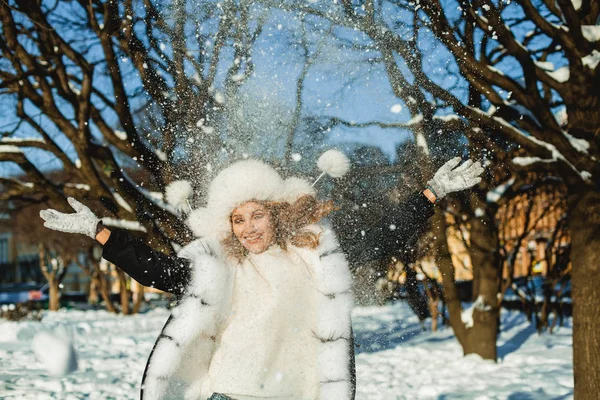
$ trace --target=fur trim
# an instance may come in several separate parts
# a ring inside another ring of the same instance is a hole
[[[224,267],[211,261],[209,256],[205,256],[198,260],[194,264],[194,271],[192,285],[190,285],[189,294],[189,299],[200,299],[202,303],[211,306],[218,304],[223,301],[223,288],[227,285],[228,278]]]
[[[352,285],[352,277],[348,268],[345,255],[342,253],[341,248],[334,233],[331,229],[328,228],[323,230],[320,239],[320,243],[317,249],[321,263],[321,267],[314,272],[318,275],[317,284],[317,289],[325,294],[330,294],[343,293],[349,291]]]
[[[168,384],[163,384],[176,375],[183,375],[177,371],[189,369],[188,364],[198,373],[206,375],[207,370],[214,345],[212,338],[217,332],[220,317],[228,303],[225,299],[230,297],[230,279],[225,263],[219,261],[220,252],[214,244],[207,240],[196,240],[185,247],[178,253],[180,257],[192,260],[192,276],[185,295],[178,306],[173,309],[171,316],[160,335],[148,364],[144,389],[144,400],[162,399],[168,389]],[[199,346],[198,339],[207,345]],[[183,360],[189,361],[182,367]]]
[[[347,381],[341,381],[339,382],[332,382],[322,385],[320,389],[320,395],[319,400],[332,400],[347,399],[351,398],[351,384]]]
[[[188,225],[194,234],[198,237],[213,237],[221,240],[231,233],[229,218],[230,213],[233,209],[220,208],[199,208],[192,211],[187,220]]]
[[[346,360],[348,357],[348,340],[340,339],[324,343],[320,346],[318,356],[319,364],[320,380],[322,384],[326,382],[345,380],[349,380],[349,372],[347,366],[347,362],[341,362],[340,355],[345,355]]]
[[[171,324],[165,329],[164,333],[172,337],[177,336],[179,340],[185,343],[191,342],[200,331],[207,335],[212,335],[216,334],[216,319],[215,310],[210,306],[203,304],[203,299],[191,297],[181,302],[179,306],[173,309],[172,315],[183,322],[176,324]]]
[[[158,344],[154,349],[153,357],[154,356],[162,362],[150,363],[148,374],[158,378],[171,375],[175,371],[178,366],[178,356],[180,351],[177,343],[172,340],[162,340],[156,343]]]
[[[317,298],[317,305],[319,312],[317,325],[313,332],[320,338],[350,338],[350,332],[351,322],[350,315],[353,304],[352,293],[348,293],[335,295],[333,298],[329,296],[321,295]]]
[[[296,201],[300,196],[307,195],[316,196],[316,192],[313,186],[307,180],[297,177],[290,177],[284,181],[284,186],[282,191],[280,200],[292,203]]]
[[[230,211],[235,207],[246,201],[253,199],[260,200],[276,199],[283,186],[283,181],[279,174],[271,167],[262,161],[250,159],[237,162],[220,172],[211,183],[209,187],[208,198],[207,204],[208,208],[225,207]]]
[[[167,389],[169,382],[164,380],[156,379],[146,379],[142,386],[143,394],[143,398],[146,400],[160,400],[163,393],[165,393]]]
[[[352,279],[350,272],[340,267],[346,265],[346,256],[342,253],[333,253],[322,257],[323,268],[318,271],[315,271],[318,276],[318,284],[317,289],[326,294],[335,294],[347,292],[351,289]]]
[[[333,231],[328,228],[324,229],[317,225],[310,225],[306,228],[320,235],[320,243],[316,250],[310,250],[303,248],[294,248],[303,260],[313,267],[316,288],[322,293],[316,300],[318,312],[316,324],[313,329],[316,339],[320,340],[318,362],[319,374],[321,382],[319,400],[344,400],[352,398],[352,385],[349,374],[349,352],[354,350],[349,348],[351,333],[351,324],[350,315],[353,304],[351,289],[352,280],[345,257],[339,248],[339,244]]]

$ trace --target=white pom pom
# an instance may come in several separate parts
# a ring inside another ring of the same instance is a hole
[[[191,185],[189,181],[183,180],[179,180],[171,183],[166,187],[165,194],[168,203],[175,207],[178,211],[183,212],[189,211],[189,207],[187,201],[192,196],[193,190]]]
[[[320,156],[317,162],[317,165],[320,170],[335,178],[339,178],[346,174],[350,168],[350,162],[348,158],[343,153],[338,150],[328,150]]]

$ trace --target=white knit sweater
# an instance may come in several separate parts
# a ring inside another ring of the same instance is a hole
[[[251,254],[235,270],[231,312],[226,320],[209,368],[209,392],[223,393],[240,400],[260,399],[297,400],[314,400],[318,397],[317,350],[319,342],[310,329],[314,324],[316,291],[310,267],[293,251],[285,251],[277,246],[272,246],[262,254]]]

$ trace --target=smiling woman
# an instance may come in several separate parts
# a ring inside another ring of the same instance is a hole
[[[332,201],[317,201],[315,190],[308,181],[294,177],[283,179],[275,169],[258,160],[238,161],[220,172],[210,184],[206,206],[192,211],[186,220],[197,238],[173,257],[154,250],[122,230],[108,231],[87,207],[73,199],[68,200],[77,213],[65,214],[46,209],[40,213],[47,227],[62,231],[84,233],[104,244],[103,257],[117,265],[139,282],[178,295],[179,301],[156,342],[145,369],[142,386],[142,399],[204,399],[353,400],[355,395],[354,346],[350,315],[353,303],[351,290],[352,280],[347,261],[332,230],[321,220],[334,209]],[[469,161],[457,168],[461,158],[455,158],[439,169],[426,190],[412,196],[406,203],[406,212],[399,211],[397,223],[420,224],[433,213],[433,203],[448,192],[468,188],[479,181],[480,165]],[[325,170],[340,172],[331,165]]]

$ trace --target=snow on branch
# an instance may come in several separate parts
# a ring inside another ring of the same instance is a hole
[[[600,61],[600,52],[594,49],[591,53],[586,56],[582,58],[582,64],[590,69],[594,70]]]
[[[583,35],[588,41],[593,42],[600,41],[600,25],[583,25],[582,24],[581,29]]]
[[[102,217],[102,223],[107,226],[117,228],[128,230],[146,232],[146,228],[141,225],[138,221],[120,220],[108,217]]]
[[[23,153],[23,152],[19,147],[12,145],[0,145],[0,153]]]
[[[490,305],[486,305],[484,300],[483,295],[479,295],[475,302],[472,303],[471,306],[465,309],[461,313],[461,319],[467,329],[474,326],[473,316],[473,312],[476,310],[483,312],[487,312],[493,309]]]
[[[120,140],[127,140],[128,138],[127,133],[123,131],[119,130],[114,130],[114,135]]]
[[[405,125],[410,127],[421,123],[423,122],[423,114],[418,114],[414,116],[405,124]]]
[[[522,166],[527,166],[538,162],[549,163],[561,161],[568,165],[571,169],[585,181],[589,181],[591,177],[590,173],[586,171],[579,171],[554,145],[522,131],[503,118],[487,113],[480,109],[468,106],[467,109],[479,115],[484,119],[490,119],[498,124],[508,132],[514,141],[527,149],[530,153],[539,153],[540,150],[545,149],[549,154],[551,158],[545,159],[538,156],[534,157],[515,157],[512,163]],[[586,146],[579,139],[573,138],[576,142],[570,141],[572,146],[576,148],[574,143],[581,148]]]
[[[65,187],[73,188],[79,190],[90,191],[91,189],[90,185],[86,184],[78,183],[65,183]]]
[[[133,210],[131,207],[119,193],[115,192],[112,193],[112,194],[114,198],[120,206],[131,213]]]
[[[14,178],[8,178],[0,177],[0,185],[2,186],[2,190],[0,194],[0,200],[9,200],[13,198],[23,196],[29,194],[33,192],[35,188],[35,184],[31,182],[24,182],[18,179]]]
[[[155,206],[176,216],[181,217],[181,213],[177,209],[166,202],[162,193],[154,192],[148,190],[142,187],[135,182],[132,177],[128,175],[124,170],[122,173],[124,178],[128,181],[130,185],[134,187],[148,200]]]
[[[497,203],[507,190],[509,188],[514,184],[515,180],[514,176],[513,178],[512,178],[506,182],[490,190],[486,195],[486,201],[490,203]]]
[[[0,140],[0,144],[5,145],[11,145],[23,147],[34,146],[38,146],[46,144],[45,140],[37,138],[14,138],[10,137],[8,138],[3,138]]]
[[[512,159],[513,164],[515,164],[521,166],[528,166],[538,162],[545,163],[551,163],[555,161],[556,160],[550,159],[545,160],[539,157],[516,157]]]
[[[553,71],[547,71],[546,74],[556,81],[560,83],[563,83],[568,81],[570,77],[570,70],[568,66],[565,66]]]
[[[462,120],[461,119],[458,115],[454,114],[450,114],[446,115],[441,115],[443,116],[438,115],[434,116],[433,119],[438,120],[440,120],[446,122],[458,120]]]
[[[567,138],[572,146],[579,152],[587,154],[590,147],[590,144],[587,140],[583,139],[577,138],[565,131],[563,131],[563,133]]]

